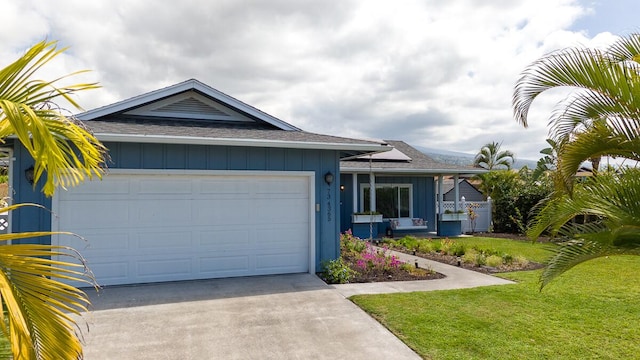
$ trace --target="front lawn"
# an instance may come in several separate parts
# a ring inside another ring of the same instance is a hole
[[[358,295],[350,299],[381,322],[424,358],[433,359],[625,359],[638,358],[640,353],[640,257],[620,256],[594,260],[580,265],[559,278],[540,293],[537,282],[540,271],[504,273],[502,277],[518,281],[518,284],[459,290],[375,295]]]

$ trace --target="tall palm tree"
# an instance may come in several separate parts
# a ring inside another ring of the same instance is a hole
[[[501,151],[501,144],[496,142],[492,142],[484,145],[474,159],[474,165],[489,170],[501,168],[511,169],[516,156],[510,151],[507,150]]]
[[[637,254],[640,246],[640,207],[631,205],[640,203],[640,182],[632,180],[640,174],[635,170],[624,171],[621,175],[589,180],[587,185],[575,185],[573,176],[583,161],[608,156],[640,161],[640,34],[632,34],[627,37],[621,38],[605,51],[583,48],[572,48],[549,54],[536,61],[525,70],[517,83],[513,97],[514,116],[523,126],[527,126],[527,116],[531,104],[538,95],[547,90],[559,87],[569,87],[577,90],[560,102],[550,117],[550,135],[553,140],[562,144],[558,151],[559,190],[554,198],[542,207],[528,233],[533,239],[547,230],[572,240],[563,245],[549,262],[543,274],[542,282],[543,286],[556,276],[581,262],[597,257],[612,254]],[[596,216],[600,221],[581,226],[572,225],[570,219],[579,214]]]
[[[14,359],[82,359],[82,347],[78,335],[79,329],[69,314],[78,314],[86,310],[89,303],[86,293],[64,283],[65,280],[82,281],[89,285],[94,283],[84,266],[54,259],[83,260],[75,250],[66,247],[46,245],[9,244],[10,241],[26,238],[51,235],[51,232],[0,234],[0,239],[5,245],[0,247],[0,304],[4,311],[0,311],[0,328],[5,337],[9,339]],[[61,87],[55,85],[67,76],[51,81],[33,79],[34,73],[66,49],[58,49],[55,42],[40,42],[32,47],[21,57],[0,71],[0,140],[13,135],[29,152],[35,161],[34,169],[35,185],[41,177],[45,179],[42,191],[48,196],[52,195],[57,187],[74,186],[85,179],[102,175],[105,149],[93,135],[60,112],[55,101],[62,99],[79,109],[78,105],[71,96],[75,92],[95,88],[96,84],[79,84]],[[22,206],[39,206],[32,204],[21,204],[8,207],[10,211]]]

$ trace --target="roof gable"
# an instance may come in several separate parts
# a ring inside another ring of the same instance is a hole
[[[219,121],[237,123],[266,123],[278,129],[300,131],[294,126],[261,111],[241,101],[208,86],[194,79],[186,81],[161,89],[127,99],[116,103],[79,114],[78,118],[85,121],[100,119],[113,116],[143,117],[183,119],[207,121]]]
[[[194,120],[222,121],[229,122],[243,122],[248,123],[257,121],[241,113],[228,106],[222,104],[193,90],[190,90],[185,92],[123,112],[123,115],[141,116],[159,118],[174,118]]]

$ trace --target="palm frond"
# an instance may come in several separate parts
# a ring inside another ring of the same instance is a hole
[[[575,105],[577,114],[589,114],[591,109],[599,105],[605,108],[616,102],[621,102],[625,104],[634,104],[633,97],[634,89],[628,81],[628,67],[617,64],[613,64],[609,56],[597,50],[587,49],[566,49],[543,57],[525,69],[517,83],[512,100],[515,119],[524,126],[528,126],[527,120],[528,112],[533,101],[539,94],[552,88],[563,87],[570,87],[584,90],[584,95],[578,97],[584,97],[582,106]],[[559,118],[571,121],[575,121],[573,116],[567,115]],[[578,119],[585,119],[581,115]],[[568,103],[576,102],[572,100]]]
[[[34,173],[36,183],[41,177],[46,176],[46,181],[43,187],[43,192],[50,197],[57,186],[64,187],[76,185],[86,178],[98,177],[102,176],[106,149],[91,133],[75,123],[59,111],[46,107],[61,96],[71,104],[79,108],[70,95],[78,91],[96,88],[97,84],[76,84],[57,88],[54,83],[67,77],[52,81],[32,80],[31,76],[40,68],[62,52],[56,48],[55,42],[42,42],[35,45],[20,59],[0,70],[0,139],[15,135],[35,160]]]
[[[613,247],[609,247],[602,244],[602,241],[579,240],[573,240],[561,244],[552,257],[548,260],[540,278],[540,291],[556,278],[572,268],[582,263],[596,258],[617,255],[639,255],[640,253],[637,248],[633,249],[624,249]],[[607,232],[598,234],[603,237],[608,237]]]
[[[72,249],[59,246],[21,244],[0,246],[0,294],[7,318],[0,322],[0,327],[12,344],[14,359],[77,359],[82,357],[82,347],[78,336],[80,332],[70,314],[78,315],[87,310],[89,300],[84,292],[63,282],[80,281],[90,286],[95,283],[90,272],[87,272],[81,256]],[[2,240],[13,240],[23,237],[23,234],[6,234]],[[74,262],[55,260],[48,257],[60,257],[72,259]],[[54,233],[31,233],[37,236]]]

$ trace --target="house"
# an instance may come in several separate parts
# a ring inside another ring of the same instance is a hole
[[[438,219],[437,214],[443,214],[444,177],[451,175],[455,180],[453,193],[459,192],[458,183],[459,177],[486,172],[482,169],[440,163],[402,141],[385,140],[380,142],[393,146],[393,150],[377,154],[351,157],[340,162],[340,212],[341,232],[351,229],[360,237],[376,237],[379,233],[386,234],[411,233],[437,230],[437,235],[452,236],[461,234],[461,224],[459,220]],[[352,214],[373,211],[382,215],[374,217],[370,216],[361,221]]]
[[[458,190],[459,201],[463,196],[466,201],[484,201],[486,200],[484,196],[481,191],[476,188],[473,184],[466,179],[458,179],[458,184],[459,192]],[[454,180],[452,179],[445,179],[443,185],[444,189],[444,201],[454,201],[455,197]]]
[[[435,225],[435,177],[478,172],[435,163],[403,142],[395,141],[384,142],[352,139],[306,132],[193,79],[80,114],[78,118],[109,150],[108,171],[102,180],[88,181],[67,190],[58,190],[53,198],[45,198],[40,189],[29,182],[33,159],[19,142],[8,141],[6,145],[11,157],[10,180],[15,203],[41,203],[53,212],[37,208],[22,208],[10,213],[11,232],[44,231],[70,231],[83,237],[58,235],[27,239],[18,242],[70,246],[80,251],[101,285],[110,285],[320,271],[322,262],[339,257],[339,231],[351,226],[350,214],[357,209],[380,208],[390,224],[390,216],[403,220],[414,217]]]
[[[322,261],[336,258],[339,254],[339,160],[390,150],[390,146],[376,142],[316,134],[303,131],[196,80],[189,80],[81,114],[77,116],[109,150],[108,172],[102,180],[88,181],[77,187],[57,191],[53,198],[47,198],[25,178],[34,161],[20,143],[8,143],[14,161],[11,181],[14,193],[14,202],[42,204],[54,212],[33,208],[15,210],[11,216],[12,232],[59,230],[77,233],[84,239],[65,235],[27,239],[23,241],[70,246],[80,251],[101,285],[106,285],[319,271]]]

